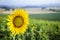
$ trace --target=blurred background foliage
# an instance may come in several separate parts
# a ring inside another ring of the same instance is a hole
[[[30,22],[29,26],[28,24],[28,29],[27,30],[24,34],[20,35],[16,35],[15,38],[15,39],[20,40],[60,40],[60,21],[57,21],[47,20],[35,19],[29,18]],[[4,14],[0,14],[0,40],[13,40],[13,36],[11,36],[11,32],[9,30],[7,26],[7,21],[8,23],[7,18],[8,18],[7,15],[9,14],[4,15],[6,14],[2,15]]]

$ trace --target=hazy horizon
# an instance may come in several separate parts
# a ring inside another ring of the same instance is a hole
[[[23,6],[43,6],[46,5],[44,6],[51,5],[53,6],[54,5],[59,5],[60,7],[60,0],[24,0],[26,1],[22,0],[0,0],[0,5],[1,5],[5,6],[3,5],[10,6],[18,7]]]

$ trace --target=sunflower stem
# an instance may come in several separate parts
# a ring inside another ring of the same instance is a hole
[[[15,40],[15,36],[17,35],[14,35],[13,38],[13,40]]]

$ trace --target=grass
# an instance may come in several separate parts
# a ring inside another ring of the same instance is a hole
[[[54,19],[53,21],[52,18],[59,17],[58,13],[56,16],[54,16],[55,15],[53,14],[49,14],[52,15],[55,17],[52,17],[51,20],[47,20],[50,18],[47,19],[44,18],[47,18],[48,14],[47,13],[47,17],[45,14],[42,20],[41,18],[43,15],[44,14],[38,15],[39,14],[35,15],[31,14],[33,15],[30,14],[29,19],[30,23],[29,21],[30,25],[29,23],[27,31],[23,34],[21,35],[16,35],[15,37],[16,39],[27,40],[60,40],[60,21],[57,20],[58,19],[60,18],[56,18],[56,21]],[[8,21],[6,19],[8,18],[6,13],[6,16],[5,14],[3,15],[4,14],[0,14],[0,40],[13,40],[13,36],[12,38],[11,33],[8,29],[7,24]],[[36,17],[37,17],[37,18],[36,19]]]

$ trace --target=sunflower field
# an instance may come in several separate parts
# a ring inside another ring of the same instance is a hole
[[[23,34],[21,35],[16,35],[15,38],[12,36],[11,37],[11,33],[7,26],[7,22],[9,22],[7,20],[8,16],[7,18],[8,14],[0,14],[0,40],[60,40],[60,21],[46,20],[40,19],[30,18],[29,16],[29,23],[27,31]]]

